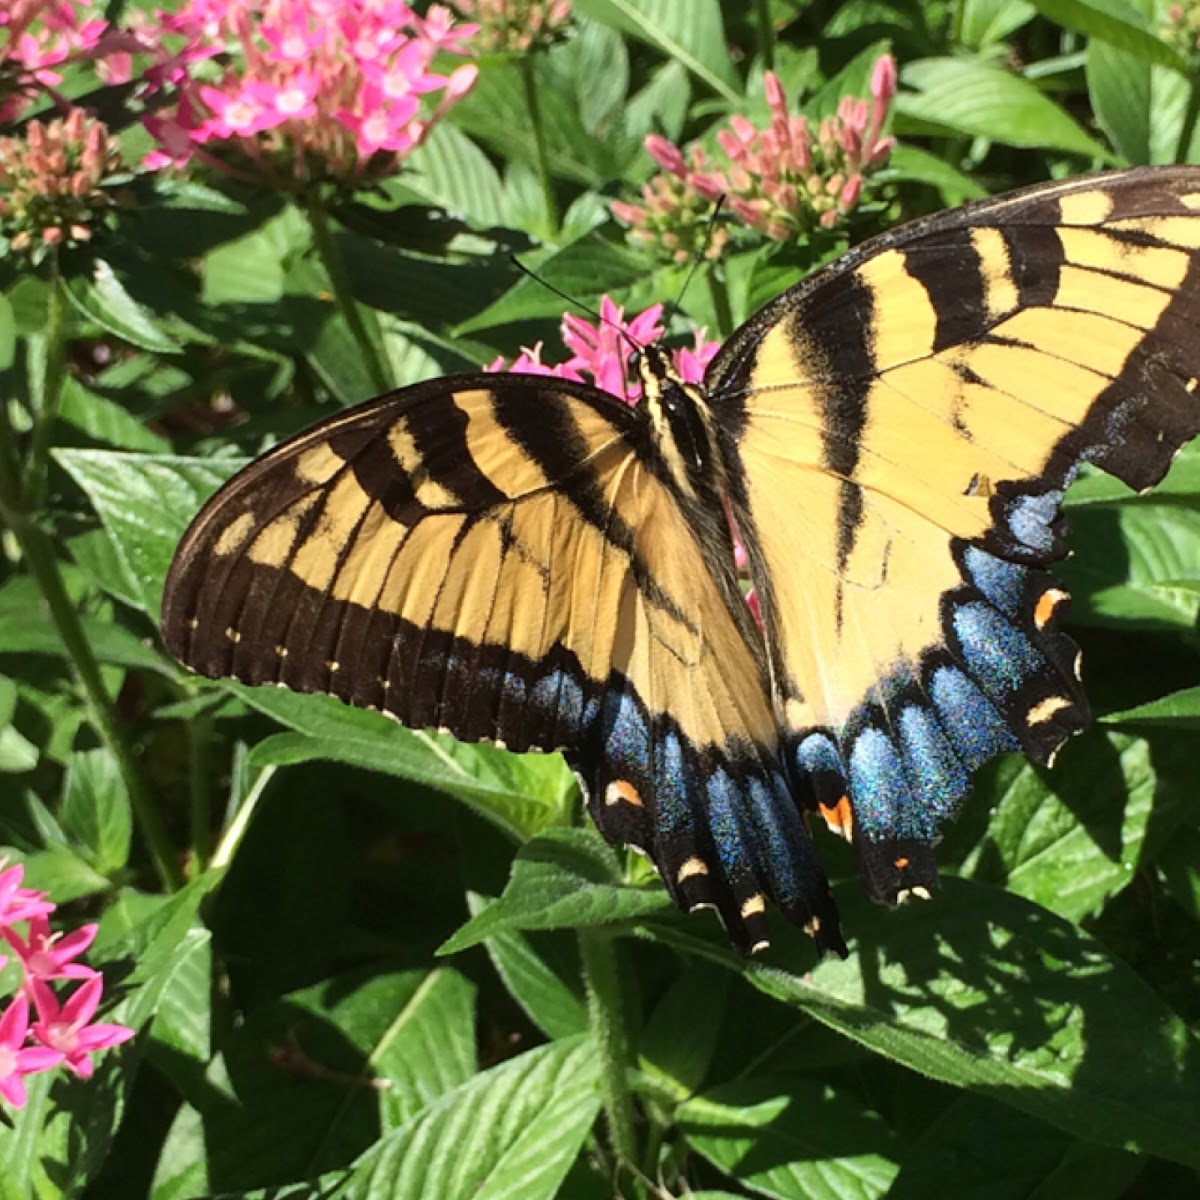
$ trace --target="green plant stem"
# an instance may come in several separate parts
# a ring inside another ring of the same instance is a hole
[[[189,775],[191,843],[196,876],[202,874],[207,867],[212,853],[210,752],[213,728],[212,718],[207,713],[194,715],[187,725],[189,748]]]
[[[237,810],[236,814],[223,835],[211,859],[210,867],[215,869],[227,866],[231,861],[247,829],[267,786],[276,773],[277,767],[269,766],[262,769],[249,789]]]
[[[769,0],[755,0],[755,22],[760,55],[764,69],[771,71],[774,67],[774,29],[770,14]]]
[[[167,833],[147,794],[123,732],[117,711],[104,682],[99,664],[86,637],[78,615],[68,596],[49,537],[22,507],[19,482],[12,470],[10,455],[0,453],[0,516],[15,536],[28,569],[43,598],[84,693],[92,723],[112,754],[128,793],[134,816],[159,876],[168,891],[182,886],[183,878]],[[0,418],[0,438],[12,442],[6,411]]]
[[[1189,153],[1195,133],[1197,122],[1200,117],[1200,75],[1194,69],[1189,75],[1190,86],[1188,100],[1180,132],[1175,159],[1179,163],[1189,162]]]
[[[377,347],[368,333],[357,303],[352,294],[344,264],[333,238],[326,210],[319,197],[314,196],[308,201],[307,212],[318,257],[327,274],[337,306],[362,356],[373,385],[380,392],[389,391],[392,386],[390,375],[381,358]]]
[[[537,90],[533,54],[523,54],[518,60],[534,141],[538,174],[547,224],[550,232],[556,235],[559,229],[559,219],[550,172],[548,155],[543,124]]]
[[[580,929],[578,937],[587,1001],[589,1025],[599,1053],[601,1095],[613,1151],[621,1164],[632,1167],[637,1161],[633,1126],[632,1101],[628,1083],[629,1051],[623,1016],[623,1007],[615,952],[610,933],[601,929]]]
[[[66,377],[66,295],[59,273],[55,267],[50,278],[48,313],[45,332],[46,344],[45,367],[41,390],[40,403],[32,414],[32,429],[21,492],[24,512],[36,512],[44,502],[46,491],[47,468],[54,424],[61,407],[63,387]]]

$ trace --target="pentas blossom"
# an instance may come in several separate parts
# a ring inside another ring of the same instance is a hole
[[[98,926],[89,924],[67,934],[53,934],[47,919],[56,907],[43,893],[22,887],[23,866],[8,866],[0,859],[0,935],[12,950],[22,976],[18,993],[0,1013],[0,1099],[20,1109],[27,1101],[25,1077],[65,1064],[77,1077],[88,1078],[94,1071],[93,1054],[131,1039],[134,1031],[124,1026],[93,1021],[101,999],[103,985],[100,973],[76,960],[93,942]],[[72,980],[76,987],[64,1001],[51,985]],[[30,1001],[36,1007],[36,1020],[30,1021]],[[16,927],[27,924],[23,932]]]
[[[552,376],[588,383],[631,404],[641,398],[641,383],[631,368],[631,359],[637,348],[656,342],[664,335],[666,329],[660,323],[664,306],[657,304],[626,320],[623,309],[605,295],[600,302],[599,323],[594,325],[572,313],[563,314],[561,333],[564,344],[572,353],[569,359],[553,365],[542,362],[542,343],[524,349],[510,366],[502,356],[487,366],[485,370]],[[719,343],[707,340],[705,329],[695,329],[693,347],[671,350],[672,362],[682,378],[689,382],[701,382],[707,366],[719,348]]]
[[[54,247],[73,245],[89,241],[112,208],[121,202],[121,187],[129,180],[114,139],[110,137],[104,124],[74,107],[65,118],[27,122],[20,136],[0,137],[0,247],[38,259]]]
[[[571,0],[452,0],[453,6],[459,13],[478,24],[477,44],[482,51],[527,54],[537,47],[549,45],[564,38],[573,14]]]
[[[777,240],[793,240],[817,227],[831,229],[859,204],[867,176],[886,160],[895,139],[882,134],[897,81],[895,62],[889,54],[878,58],[871,79],[871,101],[844,96],[834,117],[821,121],[814,132],[804,114],[791,115],[782,86],[772,71],[765,74],[764,85],[772,120],[764,130],[738,115],[716,137],[727,162],[723,168],[712,163],[701,148],[693,146],[687,154],[665,139],[651,134],[645,141],[646,150],[674,181],[645,186],[642,205],[614,202],[614,214],[631,226],[634,238],[659,244],[671,258],[687,257],[695,248],[698,205],[724,199],[733,215],[756,231]]]
[[[1195,0],[1187,0],[1187,2],[1167,5],[1160,31],[1162,39],[1184,56],[1194,56],[1200,49],[1200,4]]]
[[[265,176],[278,187],[300,187],[326,180],[352,185],[388,174],[427,137],[434,124],[474,85],[478,68],[465,64],[444,75],[433,68],[438,55],[464,55],[477,26],[457,24],[449,10],[434,4],[423,18],[401,0],[270,0],[264,5],[240,0],[186,0],[175,13],[159,13],[160,25],[139,35],[158,60],[146,74],[151,87],[169,91],[177,98],[174,109],[158,110],[144,122],[160,145],[146,160],[147,166],[181,165],[196,155],[224,169]]]
[[[102,51],[102,41],[108,30],[107,21],[95,18],[96,6],[79,0],[6,0],[0,7],[0,124],[11,124],[44,91],[53,91],[62,78],[57,69],[76,59],[94,57]]]

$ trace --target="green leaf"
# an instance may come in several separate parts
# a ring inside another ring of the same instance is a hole
[[[53,455],[87,494],[134,587],[137,606],[157,621],[164,579],[182,533],[202,502],[243,463],[231,460],[211,460],[164,455],[136,455],[112,451],[58,449]]]
[[[73,377],[68,376],[64,382],[61,407],[59,413],[62,420],[88,436],[118,449],[148,452],[161,452],[169,450],[169,443],[166,438],[152,432],[140,421],[119,404],[90,389]]]
[[[61,820],[65,831],[82,845],[91,864],[98,873],[109,876],[124,867],[128,860],[132,830],[132,817],[128,791],[112,753],[106,748],[75,752],[69,763]]]
[[[862,936],[847,961],[825,960],[805,976],[755,963],[744,969],[750,982],[769,995],[796,1006],[888,1058],[938,1080],[989,1095],[1086,1140],[1164,1157],[1196,1167],[1200,1162],[1192,1115],[1200,1106],[1200,1042],[1132,969],[1079,929],[1016,895],[948,877],[933,902],[910,903],[889,914],[874,914],[857,884],[835,889],[847,928],[876,932],[870,943]]]
[[[553,1197],[595,1120],[598,1104],[595,1055],[590,1043],[582,1038],[559,1041],[523,1054],[482,1074],[445,1096],[415,1120],[388,1134],[360,1159],[343,1194],[388,1196],[400,1200],[421,1197],[440,1200],[545,1200]]]
[[[1191,631],[1200,612],[1200,596],[1171,585],[1195,573],[1195,564],[1200,561],[1200,513],[1180,506],[1156,503],[1156,497],[1107,509],[1092,505],[1072,508],[1072,555],[1054,568],[1073,596],[1071,618],[1074,623],[1094,625],[1128,624],[1146,627],[1162,626]]]
[[[75,275],[64,280],[66,291],[76,308],[106,331],[139,348],[161,354],[179,353],[181,346],[164,331],[155,313],[133,298],[109,263],[102,259],[96,259],[92,262],[90,275]]]
[[[597,833],[589,829],[550,829],[525,844],[516,855],[508,885],[499,899],[471,920],[439,948],[439,954],[454,953],[480,943],[497,932],[584,927],[638,919],[671,908],[670,902],[662,888],[638,889],[620,884],[615,857]]]
[[[404,179],[405,185],[432,205],[464,219],[476,228],[488,229],[497,224],[498,216],[503,210],[503,191],[499,174],[489,158],[465,133],[449,122],[441,122],[435,127],[417,154],[413,156]]]
[[[1160,726],[1181,729],[1200,729],[1200,686],[1183,690],[1150,702],[1117,712],[1104,715],[1100,719],[1107,724],[1120,725]]]
[[[963,45],[977,50],[986,49],[1003,41],[1036,16],[1036,8],[1023,0],[965,0],[961,7],[962,11],[960,37]]]
[[[1118,1200],[1144,1166],[1135,1154],[1074,1140],[1061,1132],[1018,1111],[977,1095],[963,1094],[907,1146],[901,1170],[888,1194],[888,1200],[927,1200],[931,1196],[952,1196],[959,1200],[1027,1200],[1031,1197],[1058,1200]]]
[[[639,1068],[676,1103],[685,1100],[696,1092],[705,1080],[717,1045],[717,1040],[725,1014],[729,976],[708,964],[695,964],[673,981],[651,1015],[640,1041]]]
[[[537,952],[529,939],[518,931],[495,932],[485,940],[485,948],[507,991],[534,1024],[552,1040],[586,1032],[588,1025],[587,1012],[582,1000]],[[472,917],[482,912],[489,902],[474,893],[468,893],[468,900]]]
[[[1026,79],[976,59],[930,58],[906,64],[901,73],[901,80],[918,92],[899,92],[894,102],[896,116],[925,126],[989,139],[1011,146],[1060,150],[1110,162],[1113,157],[1107,148],[1087,134],[1077,122]],[[898,120],[896,128],[903,134],[906,125]]]
[[[1024,762],[1001,795],[993,799],[986,834],[961,867],[962,873],[986,882],[1001,884],[1068,919],[1081,920],[1130,883],[1139,863],[1151,813],[1162,819],[1167,815],[1156,803],[1160,793],[1159,775],[1170,776],[1172,760],[1187,772],[1188,750],[1169,741],[1152,749],[1145,741],[1117,734],[1090,734],[1073,740],[1063,751],[1053,773]]]
[[[319,760],[342,761],[427,785],[463,801],[518,841],[550,824],[562,822],[574,805],[578,787],[558,756],[510,754],[490,746],[461,743],[441,735],[410,730],[376,712],[352,708],[329,696],[302,695],[271,687],[254,688],[230,682],[224,685],[247,703],[299,732],[273,736],[255,747],[249,763],[254,768]]]
[[[71,848],[62,844],[51,844],[44,850],[21,856],[26,868],[25,886],[48,892],[60,906],[85,897],[103,894],[111,888],[111,883]]]
[[[151,671],[177,682],[182,673],[172,662],[130,631],[110,622],[84,618],[81,623],[84,634],[98,661],[103,664],[138,670]],[[57,629],[49,616],[42,613],[27,613],[24,618],[6,611],[0,611],[0,653],[67,656]]]
[[[850,1096],[812,1079],[794,1076],[772,1078],[769,1074],[715,1088],[679,1106],[675,1117],[689,1145],[729,1176],[767,1196],[787,1200],[875,1200],[886,1193],[896,1173],[897,1148],[888,1125]]]
[[[681,63],[699,80],[731,104],[739,100],[737,77],[730,57],[723,24],[719,0],[576,0],[576,8],[581,14],[638,38],[656,48],[667,58]]]
[[[1030,0],[1034,7],[1045,16],[1063,26],[1131,54],[1144,61],[1185,71],[1188,66],[1177,51],[1148,29],[1137,10],[1124,9],[1126,15],[1118,15],[1118,10],[1109,4],[1090,3],[1085,0]]]
[[[624,290],[644,283],[654,269],[641,254],[592,237],[572,244],[537,266],[538,280],[522,275],[503,296],[460,325],[455,332],[461,334],[541,318],[561,318],[565,302],[545,285],[585,302],[597,300],[602,294],[618,295]]]
[[[20,773],[32,769],[38,763],[39,753],[37,747],[20,733],[11,723],[16,710],[18,691],[16,683],[8,677],[0,676],[0,773]]]
[[[1170,842],[1159,856],[1156,863],[1163,876],[1168,892],[1193,921],[1200,921],[1200,831],[1185,828],[1176,831]]]

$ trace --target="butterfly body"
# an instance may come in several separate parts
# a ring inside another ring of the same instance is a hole
[[[406,388],[329,419],[255,462],[213,497],[184,538],[168,581],[162,625],[169,649],[201,673],[326,693],[467,739],[495,739],[515,751],[561,748],[587,785],[589,810],[604,835],[646,850],[681,906],[713,905],[741,950],[765,944],[768,901],[809,930],[823,949],[844,950],[835,910],[804,821],[813,812],[854,842],[868,892],[887,903],[934,888],[933,842],[984,761],[1013,748],[1044,762],[1087,718],[1075,647],[1059,628],[1068,598],[1043,567],[1064,552],[1061,498],[1081,462],[1093,462],[1141,489],[1161,478],[1175,450],[1200,429],[1200,169],[1143,169],[1044,186],[914,223],[854,250],[765,307],[725,343],[701,386],[683,382],[657,347],[644,352],[642,403],[632,407],[583,385],[543,376],[459,375]],[[744,543],[762,623],[746,604],[734,563],[734,530]]]

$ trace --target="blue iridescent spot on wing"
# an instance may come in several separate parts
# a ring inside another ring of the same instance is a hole
[[[996,608],[1012,619],[1020,615],[1028,574],[1028,568],[997,557],[975,547],[967,547],[963,555],[963,565],[970,580],[984,597]]]
[[[744,786],[751,811],[759,858],[764,861],[767,876],[772,882],[776,901],[785,912],[790,912],[802,905],[811,880],[820,871],[815,852],[795,803],[781,774],[772,771],[768,781],[761,778],[750,778]]]
[[[990,700],[966,674],[957,667],[943,666],[934,671],[928,684],[928,692],[937,710],[940,722],[944,728],[953,732],[954,747],[966,770],[972,772],[1000,753],[1019,748],[1019,743]]]
[[[929,709],[911,705],[904,708],[897,722],[900,740],[910,784],[920,807],[934,818],[929,825],[929,836],[936,832],[937,818],[950,814],[969,789],[970,776],[936,717]]]
[[[801,741],[795,752],[797,763],[802,772],[813,774],[827,773],[841,776],[843,772],[842,760],[836,745],[830,736],[821,732],[813,732]]]
[[[1056,545],[1052,526],[1063,500],[1063,491],[1053,490],[1044,493],[1018,496],[1009,503],[1007,510],[1008,525],[1015,537],[1028,548],[1045,553],[1051,553]]]
[[[689,800],[689,794],[696,781],[688,779],[690,764],[686,758],[679,736],[672,731],[657,739],[653,752],[653,782],[657,815],[660,832],[667,837],[674,837],[695,827],[695,815]]]
[[[1032,675],[1044,669],[1045,661],[1030,640],[1010,623],[1004,615],[983,601],[969,601],[958,606],[953,613],[953,626],[969,671],[986,693],[1001,698],[1011,695]]]
[[[726,878],[735,879],[749,873],[750,864],[746,844],[746,832],[738,813],[745,799],[738,785],[725,769],[718,769],[706,780],[705,789],[708,821]]]
[[[891,739],[880,729],[871,727],[862,731],[855,739],[849,757],[849,774],[856,818],[865,837],[874,840],[903,836],[922,836],[920,828],[914,831],[909,828],[916,807],[912,804],[902,759]]]

